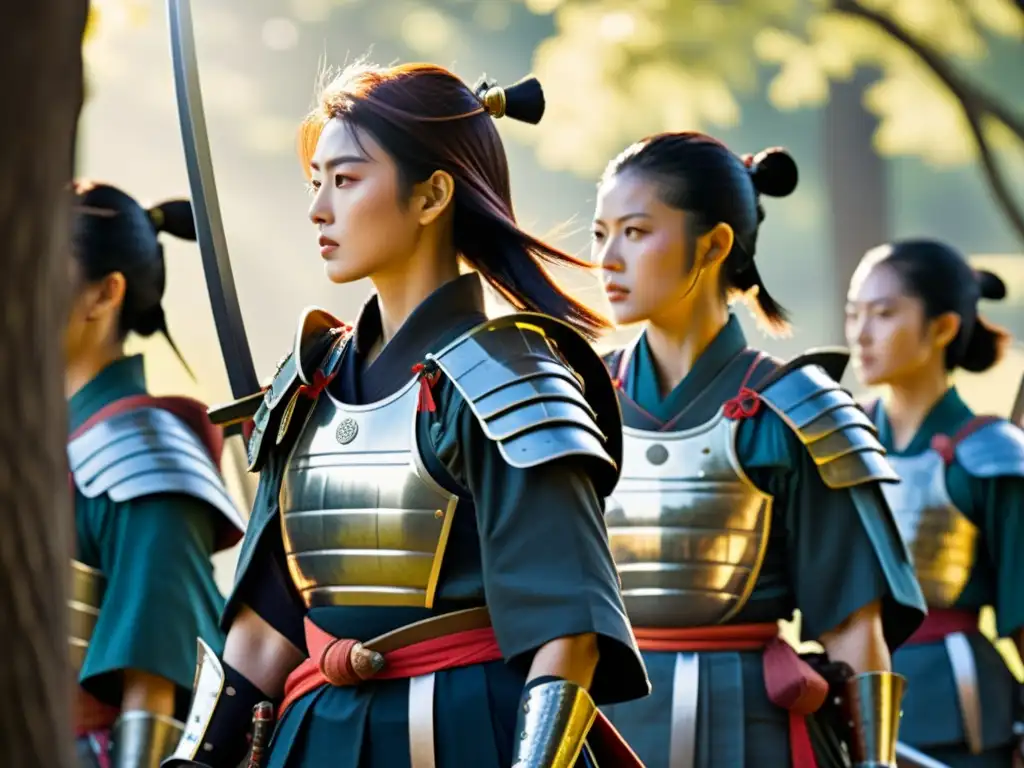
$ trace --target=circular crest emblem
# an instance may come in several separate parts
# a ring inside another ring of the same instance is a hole
[[[661,444],[654,444],[649,447],[646,452],[646,457],[649,462],[654,465],[661,465],[670,457],[667,448]]]
[[[352,442],[358,433],[358,425],[354,418],[347,417],[339,423],[336,432],[336,439],[343,445]]]

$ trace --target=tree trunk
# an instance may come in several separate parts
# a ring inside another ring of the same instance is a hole
[[[833,248],[832,312],[829,328],[833,343],[843,343],[842,312],[850,279],[860,259],[867,250],[886,241],[889,236],[888,194],[885,163],[874,150],[871,140],[878,125],[876,118],[864,108],[862,101],[864,90],[878,77],[875,72],[861,71],[851,81],[835,83],[825,113],[825,136],[824,145],[826,181],[829,192],[831,241]]]
[[[67,590],[72,521],[68,489],[62,344],[68,277],[67,185],[72,177],[76,126],[83,98],[81,41],[87,12],[87,0],[30,0],[5,3],[0,16],[0,71],[6,74],[0,133],[0,377],[3,384],[0,400],[0,626],[4,635],[0,657],[0,746],[3,764],[23,768],[73,768],[70,716],[71,676],[67,645],[65,594]]]

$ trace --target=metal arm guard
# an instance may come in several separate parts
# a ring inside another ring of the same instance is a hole
[[[851,487],[871,482],[899,482],[899,477],[885,458],[885,451],[878,440],[876,430],[869,417],[823,368],[823,353],[796,358],[775,373],[768,382],[760,387],[759,398],[789,426],[807,449],[826,485],[834,489]],[[829,353],[829,357],[838,357],[840,353]]]
[[[574,683],[559,679],[546,679],[528,686],[524,692],[517,719],[515,749],[512,768],[573,768],[584,749],[587,735],[597,716],[597,708],[587,691]]]
[[[844,702],[845,716],[851,727],[850,754],[855,768],[897,768],[896,753],[902,698],[906,679],[892,672],[872,672],[854,676],[847,681]]]
[[[489,321],[471,330],[427,360],[441,370],[459,392],[479,422],[485,436],[496,443],[502,457],[512,468],[533,468],[571,455],[587,462],[592,480],[600,495],[607,495],[617,483],[622,452],[620,411],[611,380],[604,363],[577,331],[562,321],[530,313],[518,313]]]
[[[184,731],[184,724],[174,719],[144,711],[129,711],[122,713],[112,728],[111,739],[110,768],[158,768],[162,760],[170,755],[179,741]]]
[[[209,646],[200,640],[192,702],[183,734],[171,756],[160,764],[161,768],[181,768],[198,763],[213,768],[235,768],[245,756],[248,749],[247,735],[252,721],[253,708],[268,697],[242,675],[219,659]],[[115,763],[114,768],[123,768]]]
[[[106,493],[115,502],[123,502],[154,494],[182,494],[205,502],[222,513],[228,522],[240,530],[245,530],[245,520],[239,513],[226,489],[222,476],[197,436],[181,419],[160,408],[148,407],[135,409],[100,422],[70,442],[67,447],[69,466],[78,490],[87,498],[96,498]]]

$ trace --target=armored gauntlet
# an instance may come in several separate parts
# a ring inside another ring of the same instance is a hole
[[[162,768],[184,768],[188,766],[206,766],[210,768],[234,768],[245,758],[248,748],[248,732],[254,707],[269,698],[240,673],[218,658],[203,641],[199,639],[199,650],[192,702],[182,737],[171,757],[160,764]],[[113,768],[122,768],[116,762]]]
[[[855,768],[896,768],[896,749],[905,679],[900,675],[889,672],[871,672],[853,676],[847,682],[844,702],[846,718],[851,728],[850,749],[852,761]]]
[[[586,737],[597,716],[597,709],[589,694],[584,688],[563,679],[554,677],[542,677],[528,683],[523,694],[518,714],[514,750],[513,768],[572,768],[585,748]]]

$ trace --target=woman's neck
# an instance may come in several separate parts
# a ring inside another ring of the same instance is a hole
[[[416,308],[441,286],[459,277],[458,260],[453,249],[448,256],[437,258],[412,258],[392,272],[374,275],[372,279],[377,293],[381,324],[381,338],[375,348],[374,358],[394,336]]]
[[[119,344],[113,347],[106,347],[98,351],[71,362],[67,366],[65,374],[65,390],[66,398],[69,399],[91,381],[103,370],[111,364],[124,356],[123,345]]]
[[[894,449],[899,450],[905,449],[913,439],[929,414],[950,388],[947,372],[930,370],[889,384],[884,398],[886,415],[892,435]]]
[[[646,328],[647,342],[657,375],[662,396],[671,391],[688,375],[696,362],[729,321],[728,307],[723,301],[719,300],[712,302],[705,302],[703,307],[691,306],[669,318],[650,318]]]

